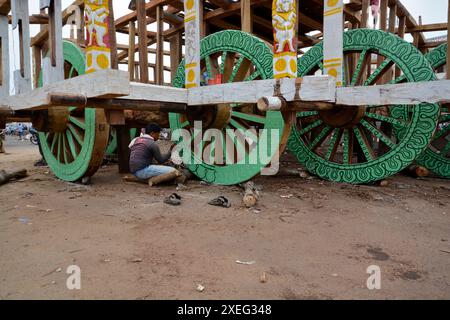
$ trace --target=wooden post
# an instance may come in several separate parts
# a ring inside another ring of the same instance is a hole
[[[149,82],[148,65],[148,61],[147,38],[147,18],[145,6],[145,0],[136,0],[136,4],[138,27],[138,32],[139,54],[140,77],[140,82],[145,83]]]
[[[4,15],[0,15],[0,97],[10,96],[10,74],[9,53],[9,32],[8,17]]]
[[[448,46],[447,49],[447,56],[446,73],[446,79],[450,79],[450,46]],[[448,37],[450,37],[450,0],[448,2],[448,22],[447,20],[448,26],[447,28],[448,32]]]
[[[158,85],[164,85],[164,39],[163,35],[164,31],[163,26],[163,14],[164,16],[163,6],[158,6],[156,9],[157,31],[157,37],[156,60],[156,65],[155,69],[156,73],[155,82]]]
[[[42,58],[42,79],[43,85],[46,85],[58,82],[64,80],[64,62],[63,53],[62,30],[62,13],[61,0],[40,0],[40,9],[43,10],[48,9],[49,22],[48,27],[49,32],[48,41],[49,54]]]
[[[171,82],[175,79],[178,67],[182,59],[182,33],[178,33],[170,39],[170,58],[171,78]]]
[[[118,69],[117,45],[116,32],[114,16],[113,0],[108,0],[109,13],[108,24],[109,44],[111,55],[111,68],[114,69]]]
[[[406,16],[402,16],[399,18],[398,35],[399,37],[403,39],[404,39],[406,26]],[[396,67],[395,74],[396,79],[397,77],[401,76],[401,71],[399,67]]]
[[[273,58],[274,74],[274,78],[278,79],[283,78],[297,78],[297,35],[297,2],[293,0],[281,3],[280,1],[274,0],[272,4],[272,22],[274,37],[274,54]]]
[[[200,23],[203,22],[199,20],[200,4],[200,0],[184,0],[185,16],[185,59],[186,63],[185,68],[186,75],[185,76],[185,87],[188,88],[196,87],[200,86],[201,75],[200,64]]]
[[[369,12],[369,8],[370,0],[362,0],[362,6],[361,23],[361,28],[367,28],[368,22]]]
[[[18,29],[19,38],[20,62],[20,69],[14,71],[14,76],[15,94],[19,94],[31,91],[32,87],[31,82],[30,47],[29,13],[28,4],[28,0],[16,0],[11,2],[12,18],[12,26],[13,30]]]
[[[136,32],[135,23],[136,22],[132,21],[129,24],[129,41],[128,62],[128,69],[130,77],[130,81],[135,81],[135,40]]]
[[[252,13],[253,13],[251,5],[251,0],[241,0],[241,30],[248,33],[253,33],[253,22]]]
[[[343,16],[343,0],[331,1],[324,0],[324,74],[329,75],[336,78],[336,86],[342,86],[343,82],[343,25],[344,21]]]

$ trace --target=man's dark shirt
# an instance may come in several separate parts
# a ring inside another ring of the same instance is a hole
[[[159,163],[162,164],[168,161],[171,157],[171,153],[166,154],[162,155],[158,146],[154,140],[148,137],[139,137],[134,143],[131,147],[130,162],[130,170],[133,174],[153,164],[153,160],[155,160]]]

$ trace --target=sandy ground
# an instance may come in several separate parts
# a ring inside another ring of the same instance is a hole
[[[175,187],[169,186],[150,189],[144,186],[123,183],[115,166],[102,168],[94,178],[92,186],[83,186],[59,181],[45,168],[33,168],[33,161],[39,159],[38,150],[27,142],[19,143],[10,139],[7,144],[8,155],[0,155],[0,169],[26,168],[30,170],[30,178],[0,187],[0,299],[265,299],[450,299],[450,181],[435,179],[418,180],[400,176],[391,179],[388,187],[341,185],[318,180],[293,177],[261,177],[257,181],[264,189],[257,209],[245,209],[241,204],[241,190],[235,187],[221,187],[205,186],[196,181],[189,182],[188,189],[179,192],[183,198],[182,207],[171,207],[163,203],[163,198],[175,191]],[[74,264],[81,268],[81,290],[69,291],[66,286],[66,268]],[[381,267],[381,290],[367,290],[368,267],[373,265]],[[220,195],[226,195],[234,205],[229,209],[210,207],[206,202]],[[205,292],[197,292],[198,283],[205,287]],[[264,272],[267,279],[266,284],[259,281]],[[238,264],[236,260],[255,263],[250,265]]]

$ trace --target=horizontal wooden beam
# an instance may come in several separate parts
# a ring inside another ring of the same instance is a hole
[[[52,93],[67,94],[75,94],[83,95],[87,98],[112,98],[129,95],[130,91],[129,76],[128,72],[108,69],[80,76],[51,84],[20,95],[5,97],[0,101],[0,106],[3,109],[11,109],[16,111],[21,110],[33,110],[46,109],[48,105],[48,95]]]

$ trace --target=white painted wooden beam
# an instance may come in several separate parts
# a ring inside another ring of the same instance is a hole
[[[225,103],[257,103],[260,98],[280,94],[287,101],[301,100],[308,101],[317,101],[334,102],[336,89],[335,86],[335,79],[328,76],[308,76],[301,79],[290,79],[292,78],[262,80],[247,82],[230,83],[226,84],[203,87],[193,88],[189,89],[188,96],[188,105],[203,105]],[[279,85],[279,89],[275,88]]]
[[[43,73],[43,84],[45,85],[65,80],[64,79],[64,69],[63,46],[63,38],[62,29],[63,25],[62,18],[62,13],[61,0],[40,0],[40,9],[48,9],[49,15],[49,54],[43,58],[42,75]]]
[[[154,85],[132,82],[130,86],[130,95],[122,98],[122,99],[137,100],[153,101],[158,102],[163,102],[182,103],[186,104],[188,100],[188,90],[186,89],[175,88],[166,86],[162,86]]]
[[[414,83],[407,83],[392,85],[385,85],[361,87],[349,87],[337,88],[336,97],[336,103],[343,105],[395,105],[399,104],[414,105],[425,103],[445,103],[450,101],[450,80],[441,80],[439,81],[434,81]]]
[[[185,16],[184,22],[185,24],[185,87],[188,88],[199,87],[201,78],[200,61],[200,22],[200,6],[204,3],[200,4],[200,0],[184,0]]]
[[[111,98],[130,95],[130,90],[129,77],[128,72],[116,70],[107,69],[98,72],[84,75],[58,82],[36,89],[31,92],[4,98],[0,102],[0,106],[3,109],[21,110],[44,109],[49,105],[47,96],[51,93],[66,94],[70,95],[77,94],[86,96],[86,98]]]
[[[28,0],[15,0],[11,2],[12,20],[12,24],[13,30],[19,34],[20,61],[20,69],[14,71],[14,79],[15,93],[20,94],[26,92],[31,91],[32,87],[31,82],[31,77],[30,42],[29,15]]]
[[[1,71],[0,78],[1,76],[0,91],[0,97],[9,96],[10,94],[10,74],[9,51],[9,32],[8,17],[0,14],[0,32],[1,54]]]
[[[336,78],[336,86],[342,86],[343,82],[343,30],[344,26],[343,11],[343,0],[332,0],[334,1],[324,0],[324,74],[332,76]]]

